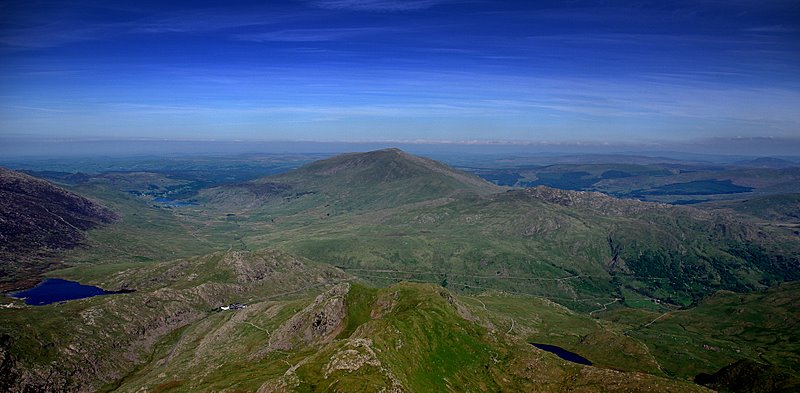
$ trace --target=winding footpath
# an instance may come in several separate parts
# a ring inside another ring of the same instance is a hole
[[[601,308],[589,312],[590,317],[591,316],[595,313],[605,311],[609,308],[606,308],[610,305],[620,301],[624,299],[618,298],[614,298],[614,300],[610,302],[601,305]]]

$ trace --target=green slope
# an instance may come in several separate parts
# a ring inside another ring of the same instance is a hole
[[[522,391],[539,392],[574,391],[705,391],[700,386],[639,373],[614,371],[609,369],[571,364],[533,347],[513,334],[504,334],[473,315],[471,310],[445,290],[429,285],[403,283],[380,289],[376,289],[354,285],[333,290],[308,303],[260,303],[243,312],[213,315],[168,338],[160,345],[150,362],[128,377],[118,387],[117,391],[236,391],[361,392],[388,391],[428,392],[449,391]],[[545,312],[556,306],[539,303],[538,308]],[[337,314],[329,304],[342,304]],[[291,347],[280,346],[283,339],[293,343]],[[296,314],[286,313],[291,309],[299,310]],[[315,327],[310,337],[306,332]]]
[[[740,213],[745,214],[765,220],[774,221],[781,223],[800,223],[800,194],[795,193],[784,194],[764,196],[741,201],[722,202],[712,206],[715,208],[728,208]]]
[[[89,233],[94,246],[70,253],[69,261],[83,263],[55,274],[112,289],[136,288],[135,294],[95,298],[38,308],[0,310],[2,359],[12,359],[24,381],[34,381],[51,372],[58,381],[122,391],[270,390],[359,391],[401,388],[405,391],[477,390],[526,391],[647,391],[695,389],[693,385],[661,377],[691,379],[696,372],[712,372],[739,358],[696,348],[702,337],[712,337],[715,323],[726,323],[726,308],[705,307],[702,299],[720,289],[751,291],[798,277],[798,238],[722,214],[542,187],[506,191],[427,159],[389,150],[334,157],[276,177],[203,191],[200,206],[170,211],[155,208],[101,186],[85,188],[120,213],[122,221]],[[739,347],[742,359],[763,355],[772,361],[781,353],[777,343],[744,330]],[[591,358],[599,367],[577,367],[530,347],[529,342],[553,343]],[[663,314],[665,323],[699,301],[696,329],[698,336],[679,336],[678,331],[693,320],[661,330],[660,321],[638,329]],[[354,285],[319,300],[308,295],[337,283],[354,282],[354,276],[379,288]],[[763,331],[792,340],[791,325],[772,319]],[[236,300],[251,305],[244,311],[227,313],[211,312],[216,307]],[[743,306],[745,322],[759,315],[758,301]],[[782,321],[797,320],[785,307],[773,309]],[[669,347],[669,334],[684,338],[677,347]],[[687,348],[688,358],[674,355]],[[713,338],[714,348],[725,338]],[[417,281],[447,286],[418,285]]]
[[[243,206],[253,209],[259,209],[265,214],[293,214],[303,212],[317,216],[333,216],[359,211],[366,211],[394,207],[406,204],[469,194],[487,195],[502,189],[475,176],[456,170],[438,162],[425,158],[410,155],[397,149],[387,149],[373,152],[345,154],[308,164],[297,169],[280,175],[272,176],[247,183],[217,188],[204,192],[201,199],[225,208],[239,209]]]
[[[657,313],[620,308],[603,315],[603,318],[621,325],[628,325],[627,331],[630,336],[646,342],[653,353],[660,361],[664,370],[670,374],[682,377],[692,377],[702,372],[710,374],[741,359],[748,359],[777,366],[796,375],[800,372],[800,312],[797,306],[800,302],[800,281],[778,285],[765,291],[743,294],[720,292],[703,301],[696,307],[686,310],[673,310],[666,313]]]
[[[36,391],[62,391],[80,387],[84,390],[119,379],[150,358],[155,343],[175,331],[217,314],[215,308],[235,302],[248,303],[291,300],[322,290],[326,287],[350,279],[344,273],[328,265],[316,263],[275,250],[264,250],[257,252],[223,252],[168,262],[143,265],[90,281],[106,289],[135,288],[136,292],[116,295],[102,296],[37,307],[0,309],[0,354],[4,364],[14,372],[0,374],[0,383]]]
[[[598,304],[623,297],[629,305],[640,304],[643,298],[687,306],[720,289],[746,291],[765,287],[775,282],[800,278],[796,269],[800,244],[795,238],[762,231],[759,227],[695,209],[617,199],[595,193],[563,191],[539,187],[480,197],[463,197],[444,203],[405,206],[384,211],[320,220],[312,225],[261,234],[256,241],[280,245],[310,259],[328,261],[354,274],[380,284],[403,280],[417,280],[440,283],[446,278],[450,288],[468,293],[479,292],[489,288],[548,297],[574,308],[589,311]]]
[[[60,264],[53,259],[61,252],[86,245],[86,231],[108,224],[119,218],[114,212],[94,201],[66,190],[51,183],[22,173],[0,167],[0,290],[20,289],[36,281],[38,275]]]

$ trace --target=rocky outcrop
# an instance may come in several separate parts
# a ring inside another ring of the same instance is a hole
[[[215,207],[227,211],[239,211],[257,208],[270,201],[296,195],[293,191],[291,185],[278,182],[262,181],[231,184],[201,190],[198,195],[197,199],[201,201],[207,207]]]
[[[402,384],[390,368],[386,367],[379,359],[377,353],[378,349],[373,348],[373,341],[369,338],[357,338],[353,339],[347,339],[342,349],[332,355],[330,360],[324,368],[324,375],[325,379],[330,378],[336,371],[343,371],[347,373],[351,373],[359,370],[365,367],[374,367],[387,381],[389,386],[385,387],[380,391],[388,393],[402,393],[404,390]]]
[[[356,339],[348,340],[345,349],[334,354],[324,369],[326,378],[335,371],[340,370],[344,370],[350,372],[357,370],[365,366],[381,367],[381,363],[378,359],[376,354],[372,347],[372,340],[368,338],[358,338]]]
[[[273,275],[278,271],[288,270],[297,271],[305,267],[301,261],[295,258],[286,256],[286,255],[274,250],[267,250],[259,253],[241,252],[230,252],[225,255],[223,260],[222,265],[233,271],[236,281],[242,283],[251,283],[261,281],[268,278]]]
[[[544,186],[537,186],[523,190],[508,191],[509,194],[524,195],[525,197],[537,199],[547,203],[568,207],[576,207],[594,210],[605,215],[619,215],[637,213],[650,210],[673,208],[667,204],[615,198],[599,192],[561,190]]]
[[[318,296],[313,302],[282,325],[271,335],[271,340],[268,347],[258,353],[257,357],[276,350],[289,350],[299,345],[319,344],[331,341],[343,329],[343,323],[347,313],[345,300],[351,284],[344,283],[335,286],[326,292]]]
[[[439,295],[446,300],[449,305],[453,307],[453,308],[460,317],[468,321],[473,322],[477,322],[480,320],[474,316],[468,308],[454,297],[450,292],[443,288],[437,288]]]

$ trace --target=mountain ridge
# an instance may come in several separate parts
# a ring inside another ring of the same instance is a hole
[[[467,273],[475,277],[538,276],[547,280],[509,281],[458,280],[458,287],[470,292],[478,288],[492,288],[554,296],[579,309],[593,307],[592,296],[624,297],[627,292],[685,307],[719,289],[749,291],[799,276],[794,270],[800,250],[796,240],[723,212],[613,197],[599,192],[562,190],[543,186],[511,190],[482,182],[461,181],[460,173],[430,159],[416,158],[395,148],[372,152],[346,154],[307,164],[297,170],[264,178],[249,184],[278,192],[261,200],[249,211],[232,204],[225,205],[254,225],[270,229],[257,240],[266,244],[280,244],[288,250],[313,260],[324,260],[380,280],[394,280],[398,274],[382,273],[377,276],[369,271],[391,271],[427,274]],[[572,276],[573,281],[547,281]],[[242,196],[231,192],[230,200]]]
[[[136,292],[38,307],[16,306],[0,316],[0,362],[4,351],[12,356],[24,386],[51,372],[76,386],[113,391],[328,390],[374,391],[376,386],[405,391],[464,390],[481,385],[492,391],[578,390],[635,391],[706,391],[683,380],[700,372],[713,372],[739,357],[753,358],[760,349],[743,341],[741,354],[723,340],[697,341],[687,357],[661,345],[660,326],[668,327],[695,306],[731,314],[704,299],[718,290],[754,291],[797,276],[797,240],[780,238],[758,225],[697,208],[621,199],[595,192],[567,191],[542,186],[510,190],[488,184],[434,161],[391,149],[335,157],[308,164],[292,172],[210,190],[199,204],[170,210],[120,191],[89,187],[75,189],[104,197],[127,219],[92,234],[93,243],[104,245],[113,252],[93,255],[93,248],[76,250],[81,263],[57,273],[62,277],[111,289],[132,289]],[[530,346],[530,342],[556,345],[592,360],[589,368],[567,363]],[[135,247],[164,246],[173,251],[154,258],[123,259],[117,250],[127,244]],[[188,239],[197,239],[196,248],[179,257],[175,252]],[[790,321],[794,310],[776,307],[777,320]],[[699,363],[681,365],[711,356],[716,359],[713,367]],[[673,329],[684,338],[692,333]],[[781,352],[771,347],[770,359]],[[769,249],[775,242],[786,249]]]
[[[61,252],[82,245],[86,239],[85,232],[117,220],[119,216],[109,209],[97,203],[44,180],[38,179],[23,173],[0,167],[0,263],[0,277],[6,282],[20,274],[29,277],[50,268],[54,263],[46,261]],[[2,289],[11,289],[3,283]]]

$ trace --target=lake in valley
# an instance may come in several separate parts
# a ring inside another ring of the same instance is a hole
[[[8,294],[11,297],[24,300],[26,304],[39,306],[69,300],[81,299],[95,296],[134,292],[132,290],[112,291],[107,291],[95,286],[85,285],[72,281],[55,278],[48,278],[43,281],[33,288]]]
[[[565,360],[576,363],[586,365],[592,365],[592,362],[585,358],[579,355],[554,345],[543,344],[535,343],[530,344],[535,347],[552,353]]]

